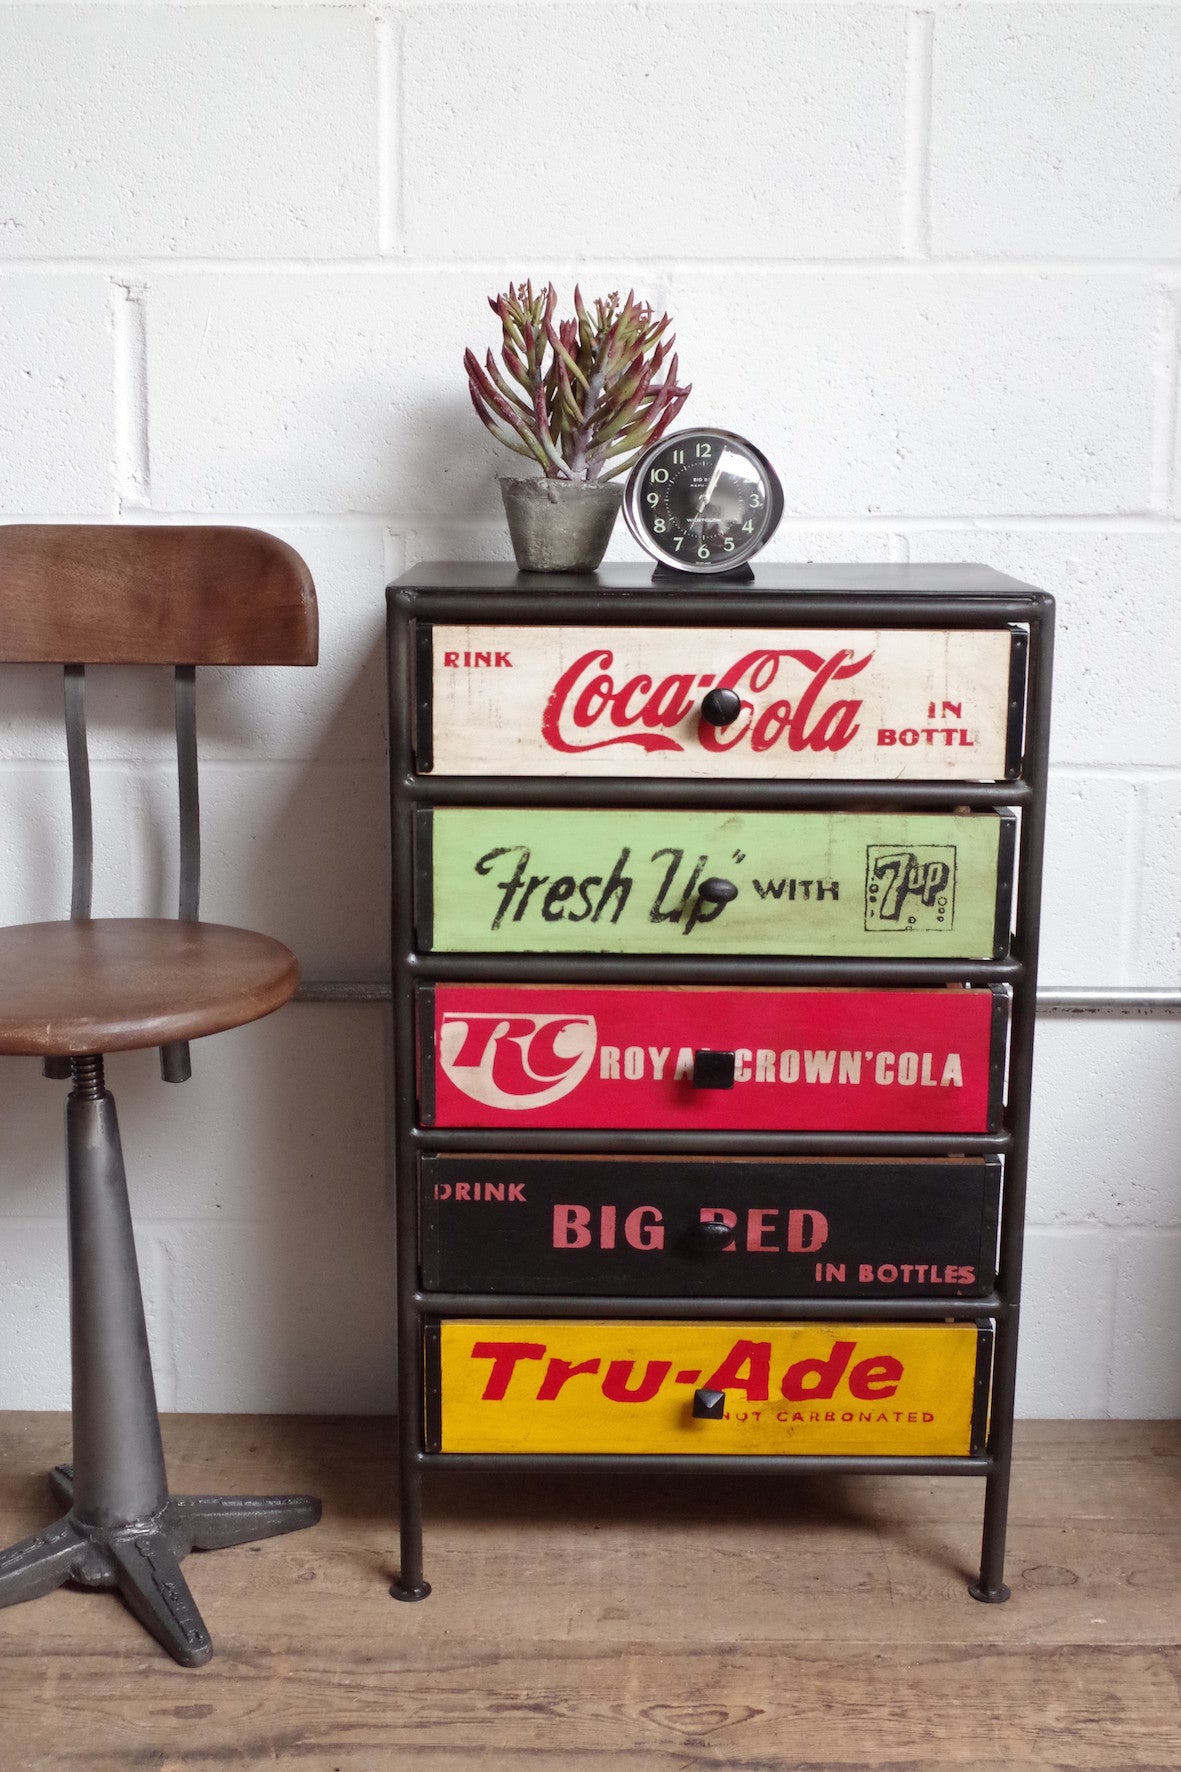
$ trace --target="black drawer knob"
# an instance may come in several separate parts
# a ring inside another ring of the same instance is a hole
[[[698,888],[699,898],[710,903],[725,904],[734,901],[738,895],[738,888],[733,882],[719,877],[709,877],[701,882]]]
[[[692,1414],[695,1419],[716,1420],[725,1419],[726,1392],[700,1388],[694,1391]]]
[[[736,1053],[731,1051],[697,1050],[694,1054],[692,1084],[694,1088],[707,1089],[728,1089],[734,1086]]]
[[[701,707],[701,718],[710,724],[718,727],[730,724],[737,718],[742,706],[741,698],[737,692],[728,688],[716,688],[709,691],[704,698]]]
[[[690,1228],[689,1243],[694,1255],[713,1256],[723,1253],[734,1238],[733,1227],[718,1219],[697,1221]]]

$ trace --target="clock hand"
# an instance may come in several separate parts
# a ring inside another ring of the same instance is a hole
[[[703,492],[697,500],[694,516],[687,521],[687,526],[691,527],[706,520],[703,514],[711,499],[723,471],[724,459],[720,457]]]
[[[714,469],[710,479],[702,496],[697,505],[697,514],[701,513],[710,501],[723,469],[723,458],[719,457],[718,462]]]

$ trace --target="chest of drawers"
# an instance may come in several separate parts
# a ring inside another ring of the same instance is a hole
[[[638,1461],[664,1468],[918,1471],[986,1479],[979,1599],[1002,1599],[1027,1152],[1053,613],[1045,593],[977,566],[765,568],[743,588],[653,586],[643,566],[552,578],[495,566],[427,564],[389,587],[394,1067],[392,1102],[398,1245],[401,1525],[400,1599],[423,1598],[421,1484],[432,1466],[579,1464],[625,1478]]]

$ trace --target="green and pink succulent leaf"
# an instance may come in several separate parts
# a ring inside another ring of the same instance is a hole
[[[473,407],[492,436],[510,450],[535,460],[547,477],[593,481],[623,473],[647,446],[663,434],[683,405],[691,389],[677,385],[678,364],[667,314],[658,317],[630,291],[622,301],[617,291],[596,299],[590,309],[576,285],[573,317],[556,319],[557,292],[551,283],[534,290],[530,280],[488,299],[502,326],[500,368],[490,350],[483,365],[470,349],[463,356]]]

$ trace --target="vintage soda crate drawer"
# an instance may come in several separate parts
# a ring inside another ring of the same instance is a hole
[[[1019,630],[624,628],[616,626],[433,626],[418,625],[416,665],[416,763],[420,772],[503,776],[568,774],[662,778],[1009,779],[1019,768],[1028,636]]]
[[[452,1320],[426,1325],[427,1447],[441,1452],[754,1455],[959,1456],[979,1451],[984,1437],[992,1330],[976,1323],[874,1324]]]
[[[735,989],[443,984],[419,987],[420,1115],[425,1126],[539,1128],[675,1128],[690,1131],[724,1130],[987,1133],[999,1127],[1007,999],[1000,989]]]
[[[994,1281],[1000,1182],[1000,1160],[696,1160],[568,1158],[447,1153],[420,1157],[420,1270],[425,1287],[455,1292],[590,1296],[850,1297],[983,1296]]]
[[[420,948],[444,951],[820,955],[991,959],[1005,955],[1009,944],[1015,821],[1009,814],[655,811],[456,807],[419,810],[417,821],[417,929]]]

